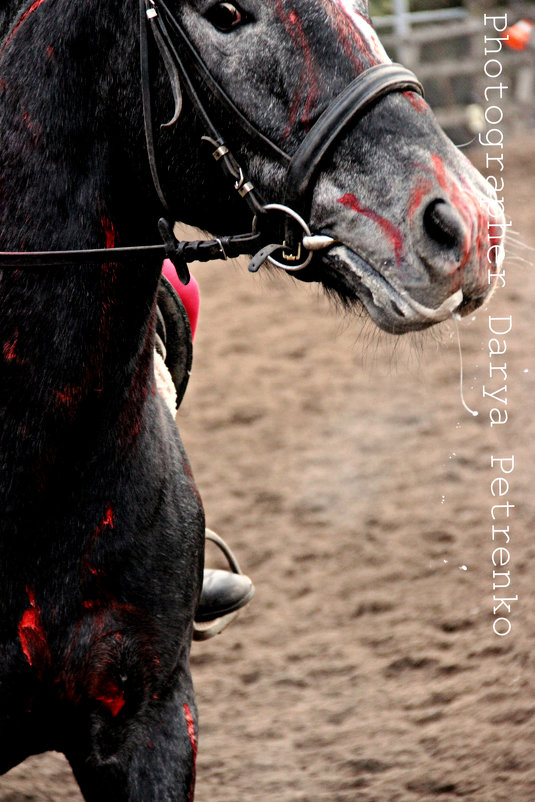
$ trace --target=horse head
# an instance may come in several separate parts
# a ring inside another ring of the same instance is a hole
[[[301,230],[301,218],[314,234],[324,235],[323,246],[305,266],[297,255],[285,257],[282,247],[272,255],[276,265],[292,271],[299,279],[319,281],[348,305],[361,303],[377,325],[393,334],[419,329],[456,314],[465,315],[481,305],[495,284],[504,229],[502,213],[488,184],[445,135],[414,83],[402,81],[378,96],[365,86],[394,70],[371,25],[365,2],[342,0],[245,0],[213,2],[166,0],[167,23],[178,40],[176,44],[191,79],[241,165],[245,176],[268,205],[269,225]],[[206,146],[191,137],[200,124],[185,87],[177,130],[164,130],[159,141],[160,157],[175,180],[169,193],[177,219],[216,232],[246,224],[240,200],[214,182]],[[329,137],[328,119],[339,112],[339,104],[368,91],[363,109],[347,113],[323,151],[319,140]],[[281,203],[299,212],[297,222],[275,207]],[[147,0],[147,6],[164,16],[159,0]],[[311,150],[308,144],[311,135],[317,140]],[[305,172],[304,187],[295,189]],[[200,78],[196,61],[203,62]],[[361,77],[364,87],[355,87]]]

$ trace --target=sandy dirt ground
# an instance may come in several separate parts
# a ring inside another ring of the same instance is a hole
[[[197,802],[404,802],[471,800],[478,802],[535,802],[534,592],[532,574],[535,563],[534,360],[534,269],[520,258],[534,261],[535,231],[535,143],[532,135],[510,142],[506,150],[508,210],[515,229],[507,262],[507,285],[490,302],[492,315],[513,316],[513,328],[506,338],[508,424],[491,428],[483,385],[495,390],[503,385],[489,378],[488,310],[461,324],[466,400],[481,413],[473,418],[462,409],[458,387],[459,361],[453,324],[443,324],[437,332],[397,339],[380,334],[365,320],[341,319],[318,292],[279,276],[250,276],[243,267],[205,265],[197,270],[204,300],[192,381],[178,419],[212,526],[228,539],[258,587],[254,603],[222,637],[194,646],[192,660],[200,714]],[[33,758],[0,779],[0,802],[80,802],[81,798],[63,757],[51,754]],[[509,501],[510,538],[511,607],[511,634],[502,638],[493,633],[491,507]],[[492,498],[490,482],[501,473],[490,458],[515,456],[509,491],[502,499]]]

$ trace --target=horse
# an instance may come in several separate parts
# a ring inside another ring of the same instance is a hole
[[[193,621],[201,590],[205,525],[202,504],[176,425],[155,384],[153,359],[162,256],[171,256],[183,283],[188,281],[188,259],[249,253],[253,272],[266,262],[302,281],[320,283],[346,307],[364,308],[378,327],[395,334],[422,329],[456,315],[469,314],[486,300],[498,275],[503,217],[490,187],[438,127],[415,76],[390,62],[373,29],[364,0],[140,0],[77,0],[8,0],[1,13],[0,80],[0,343],[0,461],[0,773],[33,754],[52,749],[65,753],[87,802],[182,802],[193,799],[198,730],[189,658]],[[207,243],[177,243],[171,231],[175,219],[220,235]]]

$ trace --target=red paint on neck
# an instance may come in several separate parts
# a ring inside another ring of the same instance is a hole
[[[15,350],[16,340],[16,336],[13,341],[5,343],[3,347],[3,353],[5,361],[10,361],[14,360],[16,356]]]
[[[378,225],[393,245],[397,265],[401,264],[401,259],[403,244],[403,239],[400,229],[387,219],[383,217],[373,210],[360,204],[355,195],[348,193],[337,200],[342,205],[371,220]]]
[[[103,517],[96,529],[95,533],[95,537],[98,537],[106,528],[113,529],[115,524],[115,515],[111,506],[112,505],[108,503]]]
[[[45,663],[49,661],[49,651],[45,633],[41,621],[41,612],[36,602],[34,590],[31,587],[26,589],[30,606],[23,614],[18,626],[19,638],[23,652],[29,665],[32,666]]]
[[[101,218],[101,222],[106,238],[106,248],[111,249],[115,248],[117,236],[116,231],[112,222],[108,217],[102,216]]]
[[[113,530],[115,525],[115,514],[109,502],[102,518],[96,527],[90,539],[87,550],[83,558],[82,563],[89,572],[94,576],[98,576],[102,574],[102,570],[94,566],[91,561],[90,558],[91,553],[98,539],[105,530]]]
[[[183,705],[187,728],[188,736],[191,744],[193,755],[192,777],[191,780],[189,796],[189,802],[193,802],[194,797],[196,774],[196,763],[198,747],[197,746],[197,738],[196,736],[194,719],[190,709],[187,703],[184,703]]]
[[[3,356],[6,361],[10,362],[14,362],[15,364],[22,365],[26,364],[26,360],[19,358],[17,354],[18,330],[16,330],[11,340],[3,344]]]
[[[81,400],[82,394],[82,388],[72,385],[68,385],[61,390],[56,391],[56,396],[59,403],[64,404],[70,407],[76,405]]]

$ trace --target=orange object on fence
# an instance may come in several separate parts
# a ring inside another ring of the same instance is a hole
[[[531,46],[535,47],[535,41],[532,42],[533,32],[535,27],[535,23],[526,19],[521,19],[513,25],[509,27],[505,30],[505,35],[509,37],[505,42],[508,47],[515,50],[525,50],[531,43]]]

